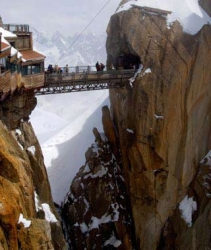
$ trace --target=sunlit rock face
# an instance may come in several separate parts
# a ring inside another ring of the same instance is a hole
[[[210,205],[204,189],[200,189],[197,179],[200,172],[201,164],[199,164],[210,148],[211,116],[210,110],[211,106],[211,76],[210,71],[211,49],[211,30],[210,25],[206,25],[195,35],[184,34],[180,24],[176,22],[168,28],[166,24],[166,12],[150,10],[134,7],[128,10],[120,12],[112,16],[107,30],[108,34],[107,44],[108,64],[117,67],[119,58],[130,58],[131,62],[136,63],[133,58],[139,58],[142,68],[134,81],[129,84],[127,89],[121,90],[110,90],[111,110],[113,119],[116,127],[122,155],[123,166],[127,189],[129,193],[135,227],[137,243],[141,249],[174,249],[174,244],[180,249],[197,249],[203,243],[204,247],[210,244],[206,234],[210,235],[210,230],[199,230],[205,220],[207,228],[211,222],[209,214]],[[182,211],[181,201],[186,201],[190,207],[191,202],[193,198],[193,206],[197,210],[191,209],[191,223],[188,223]],[[208,1],[201,1],[205,7]]]
[[[37,99],[35,98],[33,90],[28,90],[26,91],[16,91],[12,96],[8,96],[3,102],[0,102],[0,118],[2,122],[6,124],[7,127],[11,130],[12,130],[18,127],[21,119],[28,120],[29,116],[36,106],[37,102]]]
[[[29,115],[35,106],[36,100],[33,93],[21,94],[12,96],[0,104],[0,146],[0,224],[0,249],[22,249],[26,250],[33,249],[66,249],[66,245],[57,213],[52,200],[51,192],[43,160],[42,152],[38,141],[31,125],[27,120]]]

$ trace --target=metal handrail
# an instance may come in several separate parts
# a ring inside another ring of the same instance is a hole
[[[97,71],[96,66],[91,65],[85,66],[73,66],[69,67],[63,66],[65,67],[60,67],[57,65],[56,64],[53,68],[53,73],[60,73],[64,74],[75,73],[84,73],[89,72],[87,73],[96,72],[109,72],[107,71],[115,72],[113,71],[117,72],[128,71],[126,70],[132,71],[134,70],[135,72],[135,69],[109,69],[109,66],[107,65],[105,65],[105,68],[103,70]],[[48,73],[51,73],[49,72],[48,72],[48,68],[45,68],[45,72]],[[68,73],[66,73],[66,68],[68,68]]]
[[[67,66],[69,67],[64,66],[60,67],[59,65],[54,65],[54,66],[52,65],[54,71],[57,71],[59,74],[59,69],[62,70],[62,73],[65,73],[67,67],[68,69],[68,73],[72,73],[73,72],[77,73],[82,72],[86,72],[97,71],[96,68],[97,67],[92,65],[84,66],[69,66],[71,67]],[[104,70],[106,70],[108,68],[106,64]],[[48,70],[48,68],[45,68],[46,73]]]
[[[53,78],[56,82],[56,79],[60,80],[63,79],[68,78],[68,80],[74,79],[76,75],[80,80],[80,78],[88,76],[97,76],[95,75],[102,76],[107,76],[107,80],[108,79],[111,77],[115,77],[119,75],[124,75],[122,76],[130,75],[134,75],[136,71],[135,69],[129,69],[127,70],[115,70],[97,71],[93,71],[87,72],[89,71],[81,72],[76,72],[60,73],[55,73],[47,74],[45,75],[46,81],[47,83],[48,79],[50,82]]]

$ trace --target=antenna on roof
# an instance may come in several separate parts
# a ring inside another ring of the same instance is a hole
[[[0,27],[3,27],[3,23],[1,15],[0,16]]]

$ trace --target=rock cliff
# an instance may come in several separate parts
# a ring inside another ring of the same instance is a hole
[[[43,160],[42,152],[38,141],[35,135],[32,127],[29,121],[29,115],[36,105],[36,100],[32,90],[27,92],[15,93],[0,103],[0,182],[0,249],[10,250],[22,249],[26,250],[39,249],[66,249],[66,244],[64,240],[58,215],[52,200],[51,192]]]
[[[118,57],[133,58],[139,58],[142,66],[135,79],[128,85],[128,90],[110,90],[111,110],[121,149],[124,173],[128,193],[129,193],[135,227],[136,242],[141,249],[203,249],[210,246],[210,229],[209,172],[209,157],[202,160],[210,148],[211,116],[211,78],[210,71],[211,47],[211,25],[205,25],[195,36],[184,33],[182,27],[178,21],[174,22],[169,29],[166,24],[166,12],[161,10],[148,9],[135,6],[126,11],[119,12],[112,16],[108,28],[107,50],[108,56],[108,64],[115,64]],[[208,1],[200,1],[204,8],[208,8]]]
[[[86,153],[86,164],[82,167],[71,185],[69,193],[63,205],[63,217],[65,221],[66,234],[71,249],[142,249],[146,250],[161,249],[209,249],[211,245],[210,239],[211,211],[210,195],[211,157],[210,147],[211,137],[211,76],[210,71],[211,47],[211,28],[209,24],[204,25],[200,31],[193,35],[184,32],[182,25],[177,21],[167,26],[167,16],[172,12],[134,5],[131,9],[119,12],[112,16],[108,27],[107,50],[108,57],[107,64],[121,70],[133,67],[138,68],[137,74],[132,78],[126,89],[110,90],[111,109],[103,108],[103,124],[105,135],[103,136],[94,130],[96,141]],[[201,0],[200,5],[210,14],[209,1]],[[120,5],[130,1],[123,0]]]
[[[206,12],[211,16],[211,6],[209,0],[199,0],[199,3]]]

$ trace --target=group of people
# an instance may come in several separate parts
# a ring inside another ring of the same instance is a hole
[[[47,73],[51,73],[49,74],[56,73],[63,73],[63,70],[57,65],[54,66],[54,68],[52,64],[49,64],[47,71]]]
[[[105,67],[106,66],[102,63],[99,63],[98,60],[96,64],[95,67],[96,65],[96,70],[99,71],[103,71]]]
[[[68,75],[69,73],[69,67],[67,63],[66,66],[62,68],[57,65],[56,65],[53,67],[52,63],[51,65],[50,63],[47,69],[46,74],[59,73],[65,73],[65,75]],[[105,67],[106,66],[102,63],[99,63],[98,60],[96,64],[95,67],[96,65],[96,70],[99,71],[103,71]],[[76,66],[75,68],[75,72],[78,73],[79,73],[79,70],[80,72],[79,66]],[[86,71],[89,73],[91,70],[91,66],[88,66]]]

